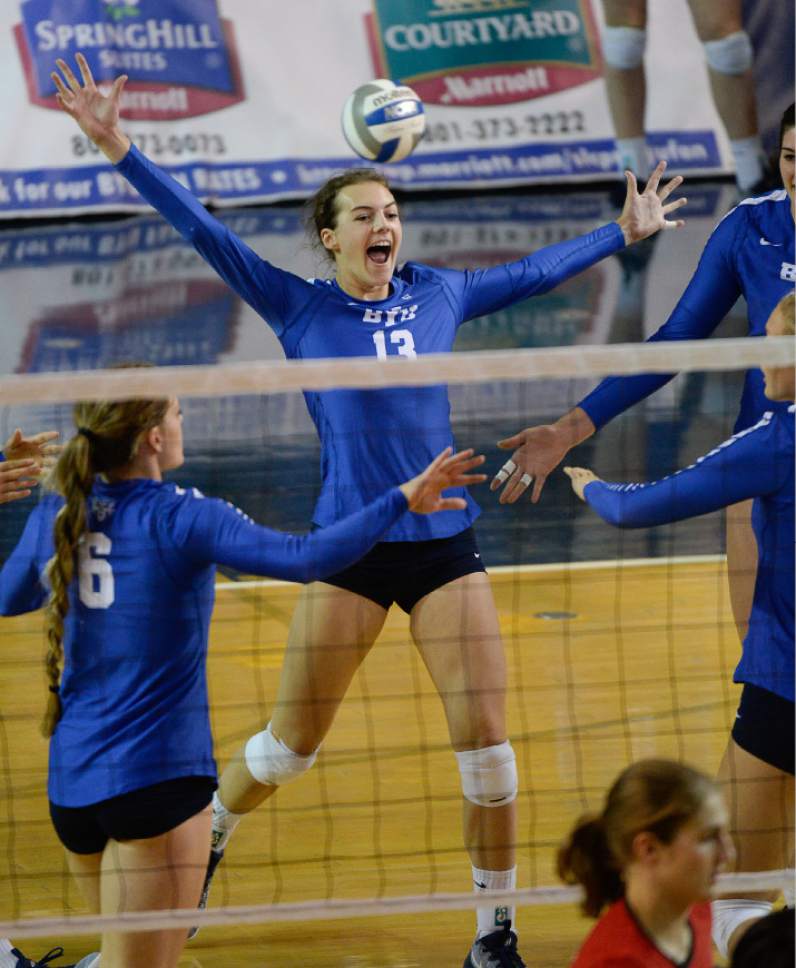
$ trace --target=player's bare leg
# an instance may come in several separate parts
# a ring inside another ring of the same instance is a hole
[[[728,578],[731,607],[740,641],[746,636],[753,601],[758,561],[758,548],[751,522],[753,500],[749,500],[728,507],[726,514],[726,549]]]
[[[649,165],[646,157],[645,138],[646,79],[643,61],[644,34],[647,22],[646,0],[602,0],[607,30],[603,38],[605,62],[604,77],[609,107],[620,154],[620,169],[630,168],[643,181],[649,173]]]

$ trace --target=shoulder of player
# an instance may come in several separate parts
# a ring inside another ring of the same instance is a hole
[[[609,965],[634,966],[642,964],[637,959],[639,941],[644,948],[649,947],[640,933],[635,922],[622,901],[616,901],[604,912],[592,930],[582,948],[581,955],[584,968],[594,966],[598,968]],[[611,956],[610,962],[605,958],[607,951]],[[577,965],[582,964],[579,958]]]
[[[239,517],[249,522],[253,521],[245,512],[230,502],[218,497],[207,496],[198,488],[194,486],[181,486],[169,482],[155,498],[162,501],[181,514],[192,515],[205,513],[214,515],[232,512]],[[164,510],[169,511],[167,506]]]
[[[441,274],[439,270],[431,266],[419,262],[408,261],[402,265],[400,269],[396,274],[405,284],[414,285],[424,282],[439,283],[441,280]]]
[[[780,189],[761,196],[754,196],[742,200],[721,219],[717,226],[731,227],[741,232],[747,229],[759,234],[780,224],[784,215],[789,216],[785,220],[786,231],[790,226],[792,236],[793,221],[790,217],[790,202],[786,190]],[[778,242],[783,241],[778,238],[766,241]]]

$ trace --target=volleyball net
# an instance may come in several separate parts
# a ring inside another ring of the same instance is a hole
[[[725,748],[739,693],[731,677],[741,651],[728,597],[722,512],[652,529],[614,530],[578,499],[559,469],[549,478],[539,503],[501,504],[485,484],[472,493],[483,509],[475,530],[495,597],[508,666],[508,727],[519,769],[518,884],[509,897],[518,904],[572,904],[579,892],[556,885],[554,851],[582,811],[599,808],[610,781],[630,761],[649,755],[679,758],[713,775]],[[2,620],[0,770],[6,794],[0,816],[0,936],[66,935],[120,928],[260,923],[473,908],[469,861],[462,845],[460,781],[438,692],[413,642],[408,616],[393,607],[375,646],[359,668],[313,769],[245,818],[232,839],[214,881],[209,910],[88,916],[49,822],[46,796],[47,746],[37,733],[45,696],[41,613]],[[70,437],[73,401],[178,395],[183,408],[186,464],[171,478],[232,502],[264,525],[297,532],[308,530],[319,488],[319,447],[300,391],[366,390],[448,384],[457,444],[485,454],[490,479],[508,457],[495,441],[562,415],[604,374],[680,373],[674,381],[573,451],[567,461],[613,481],[652,481],[686,466],[731,436],[745,368],[794,365],[794,340],[781,337],[460,353],[414,359],[269,362],[0,376],[0,426],[32,433],[53,428]],[[271,717],[298,585],[219,571],[208,664],[211,717],[219,766]],[[793,871],[725,875],[720,886],[739,892],[781,888]],[[15,544],[34,499],[2,508],[0,553],[4,559]],[[440,629],[440,644],[452,648],[468,629]]]

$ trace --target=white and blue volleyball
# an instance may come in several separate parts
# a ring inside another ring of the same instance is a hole
[[[342,115],[342,129],[346,140],[355,153],[366,160],[384,163],[398,161],[408,156],[416,146],[425,131],[424,106],[417,94],[408,86],[397,84],[389,79],[376,79],[357,88],[346,101]]]

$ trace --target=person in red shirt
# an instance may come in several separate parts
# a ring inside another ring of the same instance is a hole
[[[728,813],[717,786],[709,777],[690,767],[663,759],[645,759],[632,764],[620,774],[609,790],[602,813],[581,816],[557,854],[558,874],[568,884],[581,884],[584,890],[583,912],[599,919],[572,963],[573,968],[713,968],[710,904],[711,888],[719,872],[732,861],[734,850],[727,831]]]

